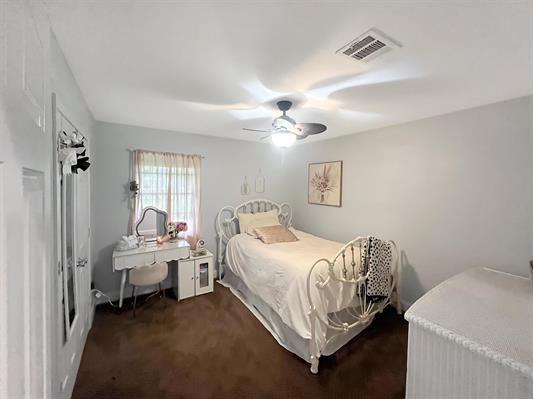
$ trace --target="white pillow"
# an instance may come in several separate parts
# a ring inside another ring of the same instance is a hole
[[[251,224],[252,226],[255,216],[256,215],[249,213],[238,213],[239,227],[240,233],[244,234],[249,227]]]
[[[278,214],[278,210],[273,210],[266,212],[260,212],[252,214],[250,213],[240,213],[238,214],[240,233],[246,233],[252,236],[256,237],[254,230],[257,227],[271,226],[276,225],[280,225]]]

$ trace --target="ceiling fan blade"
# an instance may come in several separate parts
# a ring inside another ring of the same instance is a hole
[[[243,129],[243,130],[257,132],[269,133],[272,131],[270,130],[259,129],[243,128]]]
[[[327,127],[325,125],[318,123],[297,123],[296,127],[301,130],[302,135],[313,135],[321,133],[325,131],[326,131]]]
[[[261,137],[261,140],[263,140],[267,139],[271,137],[271,134],[263,137]]]

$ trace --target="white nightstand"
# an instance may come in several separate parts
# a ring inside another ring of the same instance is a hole
[[[206,255],[195,257],[190,257],[187,259],[182,259],[178,261],[178,272],[173,274],[173,287],[175,295],[179,300],[211,292],[213,291],[214,275],[214,269],[213,255],[208,251]]]

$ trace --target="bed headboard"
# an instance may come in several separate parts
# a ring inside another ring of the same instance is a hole
[[[230,238],[239,233],[238,218],[238,213],[254,213],[265,212],[273,210],[277,210],[280,223],[287,227],[291,227],[292,219],[292,210],[291,206],[288,202],[278,203],[265,199],[255,199],[243,203],[237,206],[225,206],[217,213],[215,230],[216,229],[218,243],[217,252],[217,257],[219,276],[220,278],[222,274],[221,267],[225,253],[225,247]]]

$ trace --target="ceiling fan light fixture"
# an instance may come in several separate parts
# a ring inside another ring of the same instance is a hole
[[[282,116],[275,119],[272,124],[272,128],[275,130],[284,130],[295,133],[295,134],[298,132],[295,126],[296,123],[290,117],[286,116]]]
[[[314,135],[319,134],[327,130],[326,126],[320,123],[298,123],[285,113],[292,107],[292,102],[287,100],[277,101],[277,105],[282,114],[273,120],[271,128],[269,130],[244,128],[243,129],[248,131],[269,133],[270,134],[262,138],[262,140],[272,136],[272,142],[278,147],[283,148],[287,148],[293,145],[295,141],[307,138],[310,135]]]
[[[272,136],[272,142],[278,147],[282,148],[286,148],[290,147],[295,143],[296,139],[296,135],[293,134],[288,132],[284,132],[282,133],[273,133]]]

